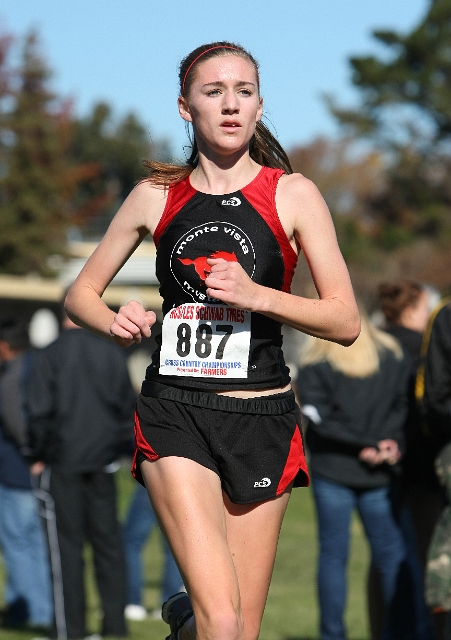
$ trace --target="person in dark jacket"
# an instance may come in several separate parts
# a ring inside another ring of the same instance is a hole
[[[442,305],[435,317],[432,325],[428,345],[425,367],[424,394],[424,405],[427,423],[437,440],[437,446],[443,446],[451,442],[451,303],[448,298]]]
[[[29,348],[27,326],[25,322],[15,318],[5,318],[0,323],[0,546],[3,553],[6,571],[6,579],[4,599],[6,605],[5,622],[9,625],[50,626],[53,612],[51,591],[50,570],[44,534],[38,512],[38,504],[33,492],[29,467],[23,451],[27,444],[27,425],[25,407],[25,389],[31,364],[32,354]]]
[[[416,632],[412,640],[426,640],[433,636],[432,620],[424,599],[424,575],[427,553],[433,530],[442,510],[444,495],[438,483],[434,468],[434,459],[437,452],[434,441],[424,423],[424,419],[418,399],[417,374],[422,363],[422,349],[423,337],[431,311],[440,299],[440,294],[435,288],[416,281],[403,280],[395,283],[384,282],[379,285],[379,297],[385,321],[383,329],[398,340],[410,357],[412,366],[408,382],[408,411],[404,427],[405,449],[401,464],[402,468],[398,517],[401,521],[405,539],[409,550],[409,561],[412,572],[416,577],[415,597],[412,606],[418,621]],[[373,638],[379,638],[378,631],[382,618],[378,605],[378,598],[377,578],[371,570],[369,581],[369,610]]]
[[[451,593],[451,509],[450,505],[451,495],[451,304],[448,300],[443,301],[431,324],[425,366],[423,402],[427,424],[433,438],[440,449],[435,461],[435,467],[440,483],[446,490],[447,502],[436,525],[429,548],[426,572],[426,601],[432,611],[437,638],[441,640],[450,637]]]
[[[39,481],[41,493],[45,500],[47,529],[51,555],[54,589],[55,619],[52,637],[73,639],[86,637],[83,551],[85,540],[89,540],[93,548],[96,579],[103,611],[102,634],[121,637],[127,633],[124,617],[126,601],[126,568],[120,525],[117,518],[115,481],[112,473],[122,450],[127,452],[133,433],[133,415],[136,397],[130,379],[125,359],[120,348],[77,327],[66,317],[63,324],[64,329],[56,341],[38,353],[31,372],[28,397],[30,428],[30,442],[33,458],[46,464]]]
[[[423,337],[431,311],[440,298],[439,294],[432,291],[423,284],[412,281],[402,281],[398,283],[382,283],[379,287],[381,306],[386,322],[383,329],[398,339],[411,358],[412,368],[408,388],[408,413],[404,428],[406,442],[405,451],[402,461],[402,492],[411,513],[416,535],[418,550],[423,568],[426,562],[426,555],[433,529],[443,506],[443,494],[439,487],[434,468],[434,459],[437,453],[435,441],[425,427],[422,413],[416,397],[416,375],[421,362],[421,348]]]
[[[410,363],[395,339],[371,325],[365,313],[361,310],[362,332],[353,345],[347,348],[317,338],[308,340],[302,355],[298,381],[298,390],[302,411],[308,422],[306,440],[310,455],[310,468],[318,521],[320,548],[318,571],[321,640],[344,640],[346,636],[344,621],[346,594],[346,566],[348,557],[351,515],[355,508],[359,513],[371,548],[373,561],[381,576],[383,594],[387,615],[385,638],[409,638],[399,626],[405,621],[393,615],[400,579],[405,570],[406,552],[403,536],[393,512],[393,483],[399,471],[399,461],[403,447],[403,426],[407,410],[407,380],[410,370]]]

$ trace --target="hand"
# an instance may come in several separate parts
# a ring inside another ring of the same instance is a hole
[[[256,299],[260,286],[253,282],[238,262],[221,259],[207,258],[207,264],[211,266],[211,270],[205,281],[207,288],[207,293],[210,297],[215,298],[232,306],[251,311],[250,302]]]
[[[156,320],[156,314],[152,311],[146,311],[139,301],[131,300],[126,305],[121,306],[110,327],[110,333],[116,343],[123,347],[127,347],[134,343],[140,343],[143,337],[148,338],[151,334],[151,328]]]
[[[359,452],[358,459],[373,467],[381,463],[380,453],[378,449],[374,447],[365,447]]]
[[[389,439],[378,441],[378,447],[366,447],[360,450],[358,458],[370,466],[376,466],[383,463],[393,465],[397,463],[402,456],[396,441]]]
[[[393,465],[397,463],[401,457],[401,453],[399,449],[398,444],[395,440],[390,439],[386,439],[378,442],[378,447],[382,457],[383,461],[390,465]]]
[[[43,471],[45,467],[45,463],[41,461],[40,461],[33,463],[30,467],[30,473],[32,476],[36,476],[40,475]]]

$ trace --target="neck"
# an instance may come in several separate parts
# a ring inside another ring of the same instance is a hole
[[[197,166],[190,176],[191,183],[194,188],[204,193],[215,194],[222,194],[231,193],[244,187],[256,177],[261,167],[253,160],[250,157],[247,149],[230,156],[223,157],[219,157],[210,151],[205,154],[199,149],[199,161]]]

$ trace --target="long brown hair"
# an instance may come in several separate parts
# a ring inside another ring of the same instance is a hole
[[[245,58],[254,66],[257,75],[258,91],[260,86],[259,77],[259,65],[253,56],[240,45],[225,41],[221,41],[203,45],[195,49],[182,60],[179,69],[180,95],[184,96],[188,95],[193,79],[193,71],[200,60],[204,61],[214,57],[233,55]],[[250,157],[259,164],[274,168],[281,168],[287,173],[292,173],[291,164],[285,151],[263,122],[259,121],[256,125],[255,131],[249,146]],[[194,136],[190,137],[192,153],[184,166],[149,160],[145,161],[144,165],[149,169],[149,176],[146,180],[150,181],[155,186],[167,188],[170,184],[174,184],[183,180],[191,173],[198,163],[198,150],[196,141]]]
[[[407,280],[396,283],[380,283],[378,290],[379,296],[381,303],[381,309],[387,321],[391,324],[399,324],[401,315],[406,308],[411,306],[415,306],[420,298],[424,293],[424,287],[418,282]]]

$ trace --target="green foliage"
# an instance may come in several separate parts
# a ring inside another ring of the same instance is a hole
[[[79,166],[89,167],[90,171],[79,182],[74,199],[77,210],[77,216],[73,223],[85,227],[86,233],[100,237],[119,206],[133,188],[138,180],[146,175],[143,165],[143,159],[169,156],[168,146],[163,143],[152,144],[146,130],[134,114],[129,114],[116,123],[111,107],[102,101],[93,106],[92,112],[85,117],[74,120],[70,152],[73,162]]]
[[[145,128],[132,113],[115,122],[111,106],[101,102],[94,106],[92,113],[83,118],[75,118],[70,103],[57,98],[49,89],[51,73],[40,50],[38,36],[33,31],[24,40],[18,68],[13,67],[10,60],[15,44],[13,38],[7,35],[0,35],[0,273],[21,275],[33,272],[52,276],[49,259],[55,255],[64,256],[67,244],[67,233],[70,228],[92,226],[90,235],[99,240],[113,214],[137,181],[144,176],[142,160],[157,157],[162,159],[170,154],[166,143],[152,144]],[[93,226],[94,218],[101,221]]]
[[[15,77],[11,76],[4,94],[10,101],[3,100],[0,115],[0,127],[3,144],[2,155],[2,174],[0,178],[0,272],[23,274],[32,271],[46,272],[45,257],[54,252],[63,253],[65,238],[64,233],[67,159],[65,153],[67,119],[63,108],[56,106],[54,97],[47,88],[49,73],[39,52],[37,37],[33,32],[25,39],[20,68]],[[2,58],[4,65],[7,60],[6,55]],[[5,103],[12,105],[9,109],[5,108]]]
[[[431,0],[428,12],[418,26],[409,34],[405,36],[391,31],[374,31],[373,36],[387,51],[385,58],[381,59],[374,56],[354,57],[350,59],[353,84],[361,90],[361,105],[356,111],[348,110],[344,112],[348,123],[352,125],[352,113],[357,124],[364,118],[367,123],[371,122],[376,130],[382,126],[384,114],[380,111],[382,107],[392,107],[396,105],[413,107],[434,126],[431,135],[435,141],[448,137],[451,133],[451,0]],[[342,113],[338,108],[335,113],[340,118]]]
[[[353,83],[360,93],[359,107],[354,109],[339,108],[330,97],[327,99],[331,110],[346,132],[358,139],[370,139],[385,155],[385,188],[376,194],[369,193],[365,201],[365,208],[372,219],[371,242],[375,248],[387,251],[394,251],[421,238],[429,238],[442,242],[450,237],[451,183],[451,0],[430,0],[427,12],[420,24],[409,34],[402,35],[390,30],[373,32],[373,36],[385,50],[385,55],[354,57],[350,59]]]
[[[338,241],[345,261],[350,262],[363,262],[371,247],[371,238],[363,233],[359,225],[358,220],[350,216],[334,216],[334,221],[336,229]]]

